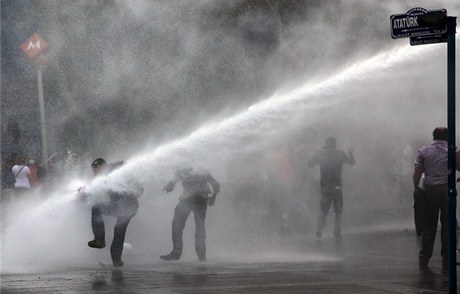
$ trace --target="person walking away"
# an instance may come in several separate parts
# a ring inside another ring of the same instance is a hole
[[[181,256],[183,247],[183,231],[187,219],[192,211],[194,212],[195,228],[195,248],[199,261],[206,261],[206,243],[205,220],[208,205],[213,207],[217,195],[220,191],[220,184],[207,170],[190,167],[186,167],[178,170],[173,179],[162,189],[168,193],[174,190],[176,182],[182,181],[183,192],[175,209],[172,224],[172,234],[173,250],[167,255],[159,256],[164,260],[179,260]],[[212,187],[212,196],[208,197],[211,192],[209,185]]]
[[[16,163],[12,168],[12,172],[15,178],[15,183],[14,187],[15,189],[15,193],[17,196],[23,194],[23,193],[31,188],[30,179],[30,170],[28,166],[24,164],[25,160],[24,156],[20,155],[19,154],[16,158]]]
[[[120,267],[124,264],[121,259],[127,227],[130,221],[136,214],[138,210],[138,199],[142,194],[144,190],[140,183],[133,179],[127,179],[123,188],[111,189],[104,191],[110,201],[97,203],[92,206],[91,219],[91,223],[94,236],[94,240],[88,242],[88,247],[100,249],[105,248],[105,227],[103,217],[104,215],[116,217],[117,221],[114,228],[114,235],[110,250],[113,264],[114,267]],[[109,164],[102,158],[98,158],[92,162],[91,166],[95,176],[107,174],[120,166],[125,162],[120,162]],[[85,193],[81,189],[80,192]]]
[[[308,167],[312,168],[319,165],[320,169],[321,201],[320,199],[320,211],[317,224],[316,236],[321,239],[323,230],[326,225],[327,216],[332,205],[334,205],[335,217],[334,235],[337,241],[341,241],[341,223],[343,208],[342,181],[342,176],[341,176],[344,163],[351,165],[355,165],[355,160],[352,147],[349,149],[348,154],[341,150],[336,149],[337,143],[336,139],[333,137],[328,137],[325,141],[325,145],[322,150],[316,153],[315,154],[308,163]]]
[[[424,172],[424,186],[425,194],[424,205],[425,207],[423,215],[424,222],[422,230],[422,242],[419,254],[419,269],[422,271],[427,271],[429,261],[432,256],[439,218],[441,223],[441,246],[442,266],[444,271],[447,271],[448,257],[448,212],[447,208],[448,186],[448,131],[446,127],[436,127],[433,132],[433,142],[423,147],[419,150],[414,164],[413,179],[413,186],[415,190],[418,188],[420,180]],[[456,170],[460,170],[460,153],[456,149]]]

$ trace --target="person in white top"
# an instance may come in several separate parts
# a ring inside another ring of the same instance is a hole
[[[15,191],[18,193],[24,192],[22,191],[27,190],[31,187],[29,178],[30,174],[30,169],[23,163],[25,162],[24,158],[18,157],[17,164],[13,166],[12,171],[12,172],[15,177]]]

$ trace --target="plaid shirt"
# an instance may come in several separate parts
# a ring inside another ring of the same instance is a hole
[[[447,184],[448,180],[448,146],[447,141],[441,140],[435,140],[430,144],[423,147],[419,150],[417,156],[414,166],[421,169],[421,171],[425,173],[424,185],[440,185]],[[456,170],[460,170],[460,151],[456,149]]]

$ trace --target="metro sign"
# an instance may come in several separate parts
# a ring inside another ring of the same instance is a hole
[[[33,36],[20,45],[20,47],[30,59],[34,59],[47,49],[48,45],[48,42],[42,38],[37,34],[34,34]]]
[[[402,38],[421,36],[432,35],[441,35],[447,33],[447,23],[439,24],[432,26],[421,23],[419,16],[422,16],[428,13],[434,13],[447,15],[447,11],[445,9],[437,10],[431,10],[429,11],[425,9],[420,7],[410,9],[406,14],[401,14],[391,15],[390,19],[391,29],[391,35],[393,39]]]

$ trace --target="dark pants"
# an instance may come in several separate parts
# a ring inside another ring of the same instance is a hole
[[[448,189],[447,184],[443,185],[425,186],[425,200],[424,223],[422,234],[422,240],[421,249],[419,255],[419,263],[422,265],[427,265],[432,256],[439,218],[441,221],[441,255],[443,259],[443,264],[447,264],[448,256],[447,248],[448,240],[448,212],[447,208],[448,206],[447,201]]]
[[[334,234],[337,238],[341,236],[341,222],[343,209],[343,205],[342,192],[341,187],[337,188],[335,187],[322,187],[321,191],[320,212],[318,219],[317,228],[318,231],[322,232],[322,231],[326,225],[326,220],[330,209],[333,203],[334,204],[335,220]]]
[[[113,261],[121,261],[124,241],[127,227],[132,217],[134,217],[138,209],[138,201],[136,197],[132,195],[117,195],[111,194],[111,201],[106,203],[101,203],[95,204],[92,208],[92,216],[91,220],[92,224],[92,229],[96,240],[105,243],[105,227],[103,217],[103,215],[113,216],[118,219],[114,228],[114,236],[110,250],[111,250],[111,256]]]
[[[207,208],[207,198],[200,195],[195,195],[180,201],[175,209],[174,216],[172,223],[172,232],[173,250],[170,254],[179,258],[181,255],[183,247],[183,231],[187,219],[192,211],[193,211],[195,223],[195,249],[199,259],[202,260],[206,258],[206,244],[205,219]]]

